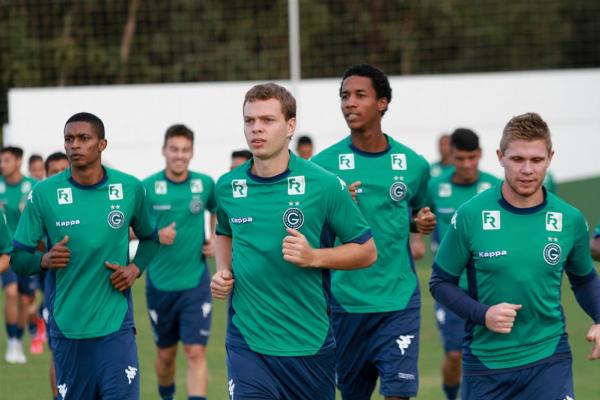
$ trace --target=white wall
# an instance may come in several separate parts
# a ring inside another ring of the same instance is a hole
[[[600,69],[562,71],[391,77],[394,97],[383,123],[385,132],[415,149],[431,161],[436,160],[436,141],[439,134],[460,126],[472,128],[481,136],[484,153],[482,169],[501,174],[494,155],[503,126],[512,116],[530,111],[539,112],[552,129],[556,155],[551,168],[558,181],[600,175]],[[62,149],[62,130],[65,120],[78,111],[89,111],[101,117],[105,123],[109,146],[103,157],[108,164],[141,177],[146,176],[164,166],[160,152],[164,130],[173,123],[185,123],[196,133],[197,137],[192,168],[209,173],[216,178],[228,168],[230,151],[244,147],[241,107],[244,94],[255,82],[215,83],[16,89],[9,91],[9,128],[5,143],[24,147],[28,154],[35,152],[45,155]],[[308,132],[314,139],[318,150],[338,141],[348,132],[339,110],[339,79],[303,80],[298,86],[298,133]]]

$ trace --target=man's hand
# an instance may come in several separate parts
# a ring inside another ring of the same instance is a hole
[[[205,257],[213,257],[215,254],[215,241],[212,237],[204,241],[202,251]]]
[[[126,267],[122,267],[118,264],[114,264],[107,261],[106,260],[105,265],[109,270],[113,271],[110,276],[110,281],[114,288],[121,292],[122,292],[131,287],[140,274],[139,268],[134,264],[130,264]]]
[[[594,324],[590,329],[587,334],[586,339],[589,342],[595,342],[591,352],[587,357],[590,360],[595,360],[600,359],[600,324]]]
[[[360,181],[355,181],[348,186],[348,190],[350,191],[352,198],[356,203],[358,203],[357,194],[357,190],[362,184],[362,182]]]
[[[217,271],[212,278],[210,287],[211,287],[212,296],[217,299],[226,299],[232,291],[235,280],[229,270],[225,270],[221,271]]]
[[[66,245],[69,239],[69,236],[64,236],[64,238],[53,246],[48,252],[43,255],[41,262],[41,267],[45,269],[58,269],[66,267],[69,262],[70,258],[70,251]]]
[[[284,260],[288,262],[292,263],[301,267],[318,267],[317,255],[315,249],[312,248],[308,242],[305,236],[295,229],[288,228],[287,231],[290,234],[284,238],[282,245],[282,251]]]
[[[422,207],[418,212],[414,219],[417,229],[418,233],[425,234],[430,234],[434,229],[436,225],[436,217],[434,213],[432,213],[429,207]]]
[[[511,332],[515,320],[517,315],[517,311],[521,309],[523,305],[519,305],[507,303],[499,303],[489,308],[485,316],[485,325],[490,330],[497,333],[507,334]]]
[[[176,224],[177,223],[173,222],[171,224],[166,227],[159,230],[159,240],[160,244],[167,245],[171,245],[175,242],[176,232],[175,228]]]

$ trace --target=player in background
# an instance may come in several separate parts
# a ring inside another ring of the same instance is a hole
[[[30,307],[33,302],[38,283],[38,277],[18,277],[10,268],[2,273],[2,281],[5,292],[5,319],[7,335],[7,348],[5,359],[8,363],[26,363],[26,358],[23,350],[22,339],[26,325],[28,325],[31,339],[36,338],[37,328],[36,324],[28,324]],[[22,148],[9,146],[0,149],[0,161],[2,173],[0,180],[0,204],[6,217],[9,230],[14,235],[27,196],[35,182],[32,178],[24,176],[21,171],[23,152]]]
[[[230,170],[232,170],[252,158],[252,153],[248,150],[236,150],[231,153],[231,159]]]
[[[63,171],[69,167],[69,161],[67,155],[62,152],[55,152],[48,156],[44,164],[46,176],[50,177],[58,173]]]
[[[28,162],[28,169],[29,175],[37,181],[42,181],[45,177],[44,159],[38,154],[34,154],[29,157]]]
[[[592,258],[597,261],[600,261],[600,223],[599,223],[593,233],[593,237],[590,242],[591,252]]]
[[[453,166],[451,158],[450,139],[450,134],[442,134],[438,140],[438,151],[440,156],[440,160],[435,162],[431,164],[430,171],[431,177],[434,178],[451,169]]]
[[[175,374],[177,347],[179,340],[183,343],[187,365],[187,384],[188,400],[206,400],[208,377],[206,350],[210,329],[212,302],[210,288],[210,277],[205,258],[214,255],[214,233],[216,204],[214,194],[214,181],[207,175],[188,170],[193,156],[194,134],[186,125],[177,124],[168,128],[165,133],[162,153],[165,159],[165,168],[149,177],[143,181],[158,224],[160,243],[158,252],[148,267],[146,291],[148,309],[157,351],[155,367],[158,380],[158,390],[161,400],[172,400],[175,395]],[[205,211],[211,212],[211,232],[205,233]]]
[[[350,135],[312,158],[313,162],[338,175],[349,185],[359,207],[371,227],[378,250],[378,260],[372,268],[354,272],[336,271],[332,273],[331,301],[333,326],[336,342],[337,383],[344,399],[370,399],[379,377],[381,394],[388,400],[415,397],[418,389],[417,361],[419,344],[420,298],[419,288],[412,258],[408,249],[409,231],[430,233],[435,225],[435,217],[425,205],[429,166],[424,158],[382,131],[381,123],[392,97],[389,81],[382,71],[370,65],[355,65],[344,73],[340,87],[341,111],[350,130]]]
[[[226,346],[230,397],[234,399],[262,398],[279,399],[333,400],[335,396],[335,343],[331,331],[327,302],[329,283],[329,270],[339,268],[354,269],[371,265],[376,260],[376,249],[368,227],[342,180],[289,151],[289,145],[296,126],[296,101],[284,87],[270,83],[255,86],[247,92],[243,103],[244,135],[253,155],[253,159],[224,175],[217,181],[217,270],[211,282],[213,297],[223,299],[231,294]],[[334,247],[335,236],[342,244]]]
[[[479,170],[479,164],[482,154],[477,134],[470,129],[457,128],[450,137],[450,153],[453,167],[438,177],[430,180],[428,187],[428,198],[427,203],[436,215],[437,224],[432,239],[432,247],[438,248],[440,240],[451,224],[451,220],[458,207],[479,193],[499,184],[500,180],[492,175]],[[448,400],[456,400],[459,391],[461,375],[462,346],[465,321],[450,310],[436,302],[435,307],[435,313],[437,324],[445,351],[445,356],[442,366],[443,390]],[[466,277],[463,273],[459,285],[463,291],[467,292]]]
[[[587,334],[587,340],[594,343],[589,359],[600,359],[600,282],[590,256],[587,224],[581,212],[543,188],[542,183],[553,154],[550,132],[547,125],[537,113],[526,113],[512,118],[505,126],[497,153],[499,161],[505,172],[505,179],[502,184],[483,192],[460,207],[453,217],[436,255],[430,285],[431,293],[436,300],[467,321],[463,352],[463,375],[462,398],[466,400],[541,399],[573,399],[572,361],[561,304],[561,284],[563,272],[567,274],[578,302],[594,322]],[[459,278],[467,271],[468,295],[459,288]]]
[[[306,135],[298,137],[296,144],[296,154],[305,160],[309,160],[313,155],[313,143],[312,138]]]
[[[138,179],[102,165],[101,156],[107,145],[103,122],[91,113],[78,113],[68,119],[64,128],[64,147],[70,162],[70,168],[38,184],[27,198],[25,209],[14,237],[11,267],[16,273],[26,275],[48,270],[51,288],[49,292],[49,330],[56,369],[58,393],[61,398],[86,399],[139,399],[139,370],[135,340],[131,287],[157,251],[158,246],[157,233],[144,188]],[[136,255],[131,264],[128,259],[130,224],[140,241]],[[36,250],[38,242],[46,238],[48,251],[44,253]]]

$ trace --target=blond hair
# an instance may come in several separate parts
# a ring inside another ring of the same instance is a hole
[[[539,114],[531,112],[513,117],[505,126],[502,135],[500,143],[500,150],[504,153],[510,142],[517,140],[524,140],[528,141],[541,140],[545,140],[548,152],[552,152],[552,142],[550,132],[547,123],[543,120]]]
[[[283,115],[284,115],[286,121],[296,117],[296,101],[292,94],[288,90],[281,86],[274,83],[268,83],[264,84],[259,84],[254,86],[246,93],[243,105],[244,106],[249,102],[269,100],[274,99],[278,100],[281,106]]]

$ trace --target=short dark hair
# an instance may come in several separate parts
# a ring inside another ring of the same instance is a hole
[[[247,160],[251,159],[253,156],[252,152],[244,149],[245,150],[236,150],[231,153],[231,158],[244,158]]]
[[[284,87],[273,83],[268,83],[264,84],[259,84],[254,86],[246,93],[243,104],[243,108],[247,102],[263,101],[273,99],[278,100],[281,106],[282,112],[286,121],[296,117],[296,101],[293,95]]]
[[[6,153],[10,153],[18,159],[22,159],[23,157],[23,149],[19,147],[13,146],[7,146],[0,149],[0,154]]]
[[[304,136],[300,136],[297,140],[297,147],[303,145],[311,145],[313,144],[312,140],[309,136],[303,135]]]
[[[49,168],[49,164],[52,162],[63,160],[67,160],[68,162],[68,158],[66,154],[62,152],[56,152],[51,154],[46,158],[46,159],[44,163],[46,173],[48,173]]]
[[[28,165],[30,166],[35,162],[41,161],[42,162],[44,161],[42,157],[38,154],[33,154],[29,157],[28,161]]]
[[[480,149],[479,140],[478,135],[473,131],[467,128],[456,128],[450,137],[451,146],[457,150],[466,151],[472,151]]]
[[[93,127],[100,140],[105,138],[105,130],[104,125],[101,119],[95,115],[87,112],[81,112],[73,115],[67,120],[65,124],[65,129],[67,124],[74,122],[85,122],[90,123]]]
[[[168,139],[175,137],[184,137],[190,140],[193,145],[194,139],[194,135],[193,131],[183,124],[176,124],[171,126],[165,131],[163,147],[165,149]]]
[[[359,64],[357,65],[353,65],[344,72],[339,92],[341,97],[343,83],[345,79],[351,76],[360,76],[370,78],[373,87],[376,93],[377,99],[386,98],[388,101],[388,105],[392,100],[392,90],[388,78],[384,72],[377,67],[367,64]],[[386,109],[382,111],[382,117],[387,110],[387,106]]]

